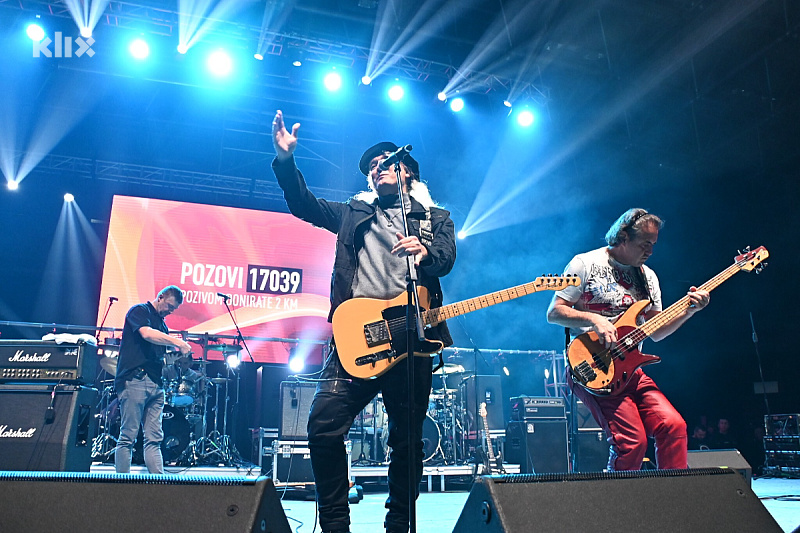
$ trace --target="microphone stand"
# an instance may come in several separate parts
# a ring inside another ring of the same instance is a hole
[[[110,298],[109,296],[107,307],[103,318],[97,332],[98,337],[101,333],[103,329],[103,327],[108,315],[111,307],[115,301],[117,301],[116,297],[111,296]]]
[[[241,342],[245,349],[251,362],[255,363],[254,359],[248,347],[231,309],[228,304],[230,297],[226,295],[222,300],[231,318],[237,332],[237,343]],[[236,400],[231,410],[236,413],[234,420],[235,423],[239,424],[239,389],[240,385],[241,369],[239,369],[235,372],[237,381],[236,388]],[[232,456],[235,454],[239,459],[239,453],[234,444],[229,449],[229,459],[232,464]],[[228,381],[226,381],[226,409],[224,421],[224,425],[227,426]],[[226,433],[223,438],[230,438]],[[235,427],[231,429],[235,432]],[[226,426],[223,432],[227,430]]]
[[[424,341],[424,334],[417,295],[417,286],[418,276],[413,255],[406,255],[407,275],[406,340],[407,362],[407,399],[408,405],[407,414],[409,425],[407,436],[408,458],[408,496],[410,533],[416,533],[416,490],[417,492],[415,437],[415,410],[414,394],[415,390],[414,361],[414,347],[417,340]],[[394,170],[397,178],[398,192],[400,200],[404,235],[409,236],[408,222],[406,212],[405,192],[401,175],[400,157],[394,161]]]

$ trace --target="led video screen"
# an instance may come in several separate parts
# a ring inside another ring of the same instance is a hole
[[[178,285],[184,293],[184,303],[165,320],[171,330],[187,331],[193,339],[208,333],[211,341],[193,344],[196,359],[205,350],[209,360],[220,359],[224,351],[213,348],[233,340],[214,336],[237,334],[221,294],[229,295],[228,304],[244,336],[277,339],[325,340],[332,334],[327,318],[330,309],[329,292],[335,242],[333,234],[283,213],[123,196],[115,196],[113,201],[97,319],[100,325],[111,297],[118,298],[111,307],[104,326],[122,328],[127,309],[138,303],[154,301],[159,290],[168,285]],[[256,362],[285,363],[297,343],[253,339],[246,342]],[[300,348],[310,353],[309,363],[321,362],[321,346],[304,343]],[[242,360],[250,360],[243,352]]]

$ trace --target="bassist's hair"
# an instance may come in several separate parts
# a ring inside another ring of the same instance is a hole
[[[664,223],[659,217],[641,208],[632,208],[623,213],[612,225],[604,237],[609,246],[615,246],[620,244],[626,240],[625,235],[631,239],[635,238],[643,228],[652,224],[656,226],[659,230],[663,227]]]

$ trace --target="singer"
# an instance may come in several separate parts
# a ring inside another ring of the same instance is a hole
[[[382,142],[368,148],[361,157],[358,168],[366,176],[369,189],[342,203],[318,199],[309,191],[293,157],[299,124],[295,124],[290,133],[285,127],[282,112],[278,111],[273,121],[272,132],[276,156],[272,166],[291,213],[299,218],[337,234],[330,316],[342,301],[358,297],[392,299],[406,290],[406,257],[411,256],[418,267],[419,285],[427,288],[433,298],[432,307],[441,306],[442,294],[439,279],[452,269],[456,256],[454,226],[448,212],[435,206],[426,186],[421,182],[418,163],[408,153],[401,157],[399,177],[392,166],[382,169],[379,164],[399,149],[393,142]],[[310,412],[308,426],[309,446],[317,496],[321,528],[324,533],[348,533],[350,525],[348,502],[348,467],[344,440],[357,414],[382,390],[389,423],[388,443],[392,450],[388,473],[389,493],[385,526],[388,533],[407,532],[409,528],[408,432],[413,431],[416,453],[414,486],[418,489],[422,474],[423,453],[422,430],[430,394],[432,362],[430,358],[412,357],[414,367],[416,419],[410,424],[407,415],[406,358],[375,380],[356,379],[343,370],[335,346],[332,341]],[[398,179],[407,193],[409,235],[404,235],[398,190]],[[428,337],[440,340],[448,346],[452,343],[446,324],[442,323],[425,331]]]
[[[182,355],[188,355],[191,351],[190,345],[180,339],[170,336],[164,318],[174,312],[184,302],[180,287],[172,285],[161,290],[154,301],[135,305],[127,311],[122,336],[115,385],[120,407],[121,421],[120,435],[115,452],[115,469],[117,473],[130,473],[132,447],[142,426],[144,438],[144,460],[149,473],[163,474],[163,459],[160,446],[163,439],[162,418],[165,396],[162,379],[166,347],[176,347]]]

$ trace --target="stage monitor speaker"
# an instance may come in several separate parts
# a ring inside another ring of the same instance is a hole
[[[490,431],[503,430],[505,426],[504,405],[507,401],[503,396],[500,376],[494,375],[474,375],[464,380],[460,385],[462,402],[469,420],[478,420],[478,408],[481,403],[486,403],[487,414],[486,419]],[[483,428],[482,423],[478,423],[478,427]],[[477,398],[476,395],[476,380],[477,382]]]
[[[567,442],[567,420],[529,420],[527,421],[510,421],[507,427],[504,449],[506,463],[520,464],[520,473],[534,473],[539,474],[568,472],[569,460]]]
[[[583,474],[483,476],[473,486],[452,533],[509,533],[586,531],[616,533],[623,531],[649,532],[680,531],[690,532],[727,531],[762,533],[781,532],[781,528],[743,479],[732,470],[710,468],[695,470],[663,470]]]
[[[37,384],[33,385],[7,384],[0,386],[0,470],[90,472],[92,440],[96,435],[96,425],[93,414],[97,400],[96,389],[70,385],[58,387],[53,393],[54,385]]]
[[[272,481],[267,478],[249,479],[238,477],[213,478],[204,476],[167,475],[69,474],[33,474],[22,472],[0,473],[0,522],[3,531],[67,531],[78,532],[101,531],[118,532],[167,531],[171,533],[228,532],[291,533],[290,528]]]
[[[752,468],[738,450],[734,449],[722,449],[720,450],[702,450],[698,451],[690,450],[688,453],[688,465],[690,469],[713,467],[724,467],[733,469],[740,473],[749,484],[751,484],[752,476]]]
[[[307,426],[311,405],[315,393],[316,383],[285,381],[280,383],[281,391],[281,418],[279,430],[279,440],[308,440]]]

